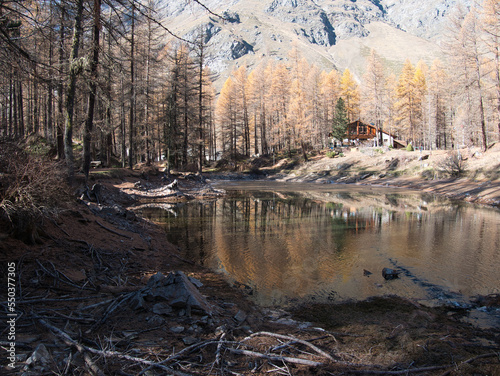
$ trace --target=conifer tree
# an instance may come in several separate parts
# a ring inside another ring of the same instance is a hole
[[[348,117],[348,112],[346,108],[345,103],[341,96],[337,101],[336,105],[333,119],[332,124],[332,133],[333,137],[342,143],[346,136],[347,130],[347,126],[349,122]]]
[[[397,101],[395,105],[396,109],[396,122],[401,133],[406,136],[409,141],[414,143],[417,124],[417,118],[420,107],[420,103],[418,99],[415,81],[415,68],[409,59],[407,59],[400,75],[396,91]]]
[[[496,0],[485,0],[483,4],[483,27],[485,32],[484,39],[487,49],[490,53],[491,58],[490,59],[491,75],[493,80],[495,101],[496,101],[496,111],[497,131],[500,139],[500,1]]]
[[[220,128],[220,132],[223,154],[228,153],[233,161],[236,161],[237,155],[237,146],[238,130],[236,124],[236,89],[233,81],[230,76],[225,82],[221,90],[217,103],[216,110],[216,114]]]
[[[254,134],[254,153],[258,155],[259,151],[263,154],[269,154],[267,137],[268,129],[268,124],[267,119],[268,113],[268,105],[266,101],[268,86],[269,88],[269,78],[266,73],[267,64],[263,62],[249,74],[247,82],[247,87],[249,102],[249,110],[253,113],[250,117],[253,124]]]
[[[433,144],[438,148],[442,148],[446,149],[448,145],[447,140],[447,128],[446,109],[448,100],[448,96],[446,88],[447,76],[440,60],[436,58],[431,67],[429,73],[428,87],[429,95],[429,133],[428,135],[431,148]],[[435,142],[431,142],[433,138]]]
[[[350,71],[346,68],[342,76],[340,84],[340,94],[344,101],[347,114],[347,118],[349,122],[354,120],[359,117],[360,113],[359,107],[360,97],[359,87]]]
[[[337,70],[333,70],[328,73],[322,72],[321,85],[320,91],[321,99],[321,120],[323,124],[323,128],[326,132],[327,135],[330,130],[333,119],[335,106],[340,96],[340,81],[341,77]]]
[[[288,119],[288,108],[290,100],[290,78],[288,69],[286,65],[280,62],[272,71],[271,88],[269,94],[272,103],[273,115],[273,125],[272,129],[273,141],[273,145],[279,150],[286,148],[288,149],[289,156],[291,156],[292,131]]]
[[[374,123],[379,136],[377,139],[377,146],[381,143],[381,131],[385,115],[385,102],[386,104],[385,92],[386,88],[384,68],[379,58],[376,54],[373,49],[367,63],[366,71],[363,77],[363,105],[365,116],[369,121]]]

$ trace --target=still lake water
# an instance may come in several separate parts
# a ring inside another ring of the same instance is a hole
[[[337,301],[349,299],[362,299],[375,295],[394,294],[415,299],[466,302],[473,296],[500,292],[500,210],[447,201],[430,195],[396,189],[306,184],[258,182],[218,182],[218,187],[227,190],[227,197],[209,202],[193,202],[140,209],[141,214],[164,227],[171,242],[178,245],[184,252],[184,256],[226,275],[229,280],[247,286],[252,292],[253,299],[262,305],[276,305],[294,301]],[[385,266],[401,271],[400,279],[385,281],[380,273]]]

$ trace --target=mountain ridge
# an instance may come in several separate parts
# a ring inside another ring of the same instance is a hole
[[[224,19],[216,17],[195,3],[189,3],[184,0],[170,0],[166,6],[167,15],[166,22],[173,31],[184,38],[193,40],[200,30],[204,30],[208,55],[207,64],[217,77],[216,87],[220,88],[233,69],[242,65],[252,68],[264,59],[271,60],[286,60],[288,51],[295,45],[307,60],[325,70],[349,68],[357,79],[361,79],[368,50],[374,49],[376,53],[385,59],[389,70],[398,71],[407,57],[415,63],[421,59],[429,63],[442,56],[439,45],[447,23],[447,17],[458,6],[469,7],[470,0],[429,0],[417,5],[409,0],[234,0],[227,1],[207,0],[203,4],[215,14],[220,14]]]

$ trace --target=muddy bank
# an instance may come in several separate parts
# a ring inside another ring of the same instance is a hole
[[[499,373],[500,334],[498,329],[482,330],[462,321],[469,311],[454,307],[424,307],[417,303],[393,297],[378,298],[363,302],[341,302],[331,305],[312,305],[297,307],[290,312],[276,308],[264,310],[250,303],[245,289],[227,284],[221,276],[183,259],[177,246],[169,243],[163,230],[135,215],[130,207],[147,202],[152,191],[174,182],[172,178],[163,182],[161,174],[94,171],[94,182],[101,185],[99,201],[78,194],[53,218],[39,223],[41,236],[39,244],[28,245],[5,234],[0,237],[1,285],[8,286],[7,265],[15,263],[15,340],[7,338],[10,329],[4,324],[1,345],[15,355],[13,361],[6,356],[1,359],[2,373],[19,375],[62,374],[84,375],[88,374],[121,375],[151,374],[206,375],[283,373],[297,375],[326,374],[381,374],[470,375]],[[179,275],[181,271],[204,300],[203,305],[188,303],[189,299],[172,300],[161,293],[151,293],[153,275]],[[174,200],[210,199],[222,193],[193,176],[178,175],[178,193],[164,192],[166,197],[153,197],[164,204]],[[3,294],[2,307],[7,312],[7,296]]]

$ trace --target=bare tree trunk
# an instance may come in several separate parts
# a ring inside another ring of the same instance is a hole
[[[485,119],[485,113],[484,108],[482,88],[481,79],[481,67],[479,59],[479,54],[476,48],[474,59],[476,65],[477,85],[479,97],[479,104],[480,116],[481,126],[482,140],[483,150],[486,151],[487,149],[487,137]]]
[[[203,167],[203,155],[205,138],[204,125],[204,119],[203,92],[204,88],[203,81],[203,70],[204,62],[205,54],[204,56],[205,49],[204,40],[205,36],[203,31],[200,36],[197,44],[198,50],[198,91],[198,129],[199,133],[198,156],[198,171],[201,175]]]
[[[151,154],[152,154],[150,144],[150,123],[149,118],[150,114],[150,89],[151,51],[152,28],[151,21],[151,7],[147,10],[149,11],[147,23],[148,23],[147,40],[146,63],[146,69],[145,100],[144,119],[145,135],[146,157],[146,161],[147,165],[151,165],[152,161]]]
[[[65,9],[62,4],[60,12],[61,12],[59,29],[59,64],[60,74],[58,88],[59,93],[58,104],[58,117],[56,133],[56,137],[57,151],[58,159],[62,159],[65,157],[64,148],[64,130],[63,126],[64,110],[64,104],[63,97],[64,87],[63,82],[64,42],[65,36],[64,17]]]
[[[134,113],[135,107],[135,54],[135,3],[132,3],[131,31],[131,41],[130,72],[131,78],[130,101],[129,124],[129,168],[133,170],[134,159],[135,155],[134,154],[135,149],[134,130],[135,126],[134,121],[135,111]]]
[[[20,79],[17,81],[18,87],[17,93],[18,97],[17,99],[18,107],[18,123],[19,137],[22,138],[25,136],[25,132],[24,113],[23,92],[22,82]]]
[[[91,160],[90,146],[92,138],[93,123],[97,84],[98,75],[97,70],[99,59],[100,30],[101,26],[101,0],[94,0],[94,12],[93,39],[92,44],[93,48],[92,57],[90,68],[91,81],[89,87],[89,92],[87,113],[87,117],[85,125],[83,150],[84,154],[83,163],[83,169],[86,181],[88,180]]]
[[[76,90],[76,82],[80,69],[78,61],[78,56],[80,40],[82,33],[83,0],[77,0],[76,7],[76,11],[73,30],[72,46],[69,61],[69,78],[67,91],[67,95],[65,103],[65,117],[64,148],[66,161],[68,172],[68,179],[71,185],[74,179],[74,158],[72,146],[73,126],[73,120]]]

